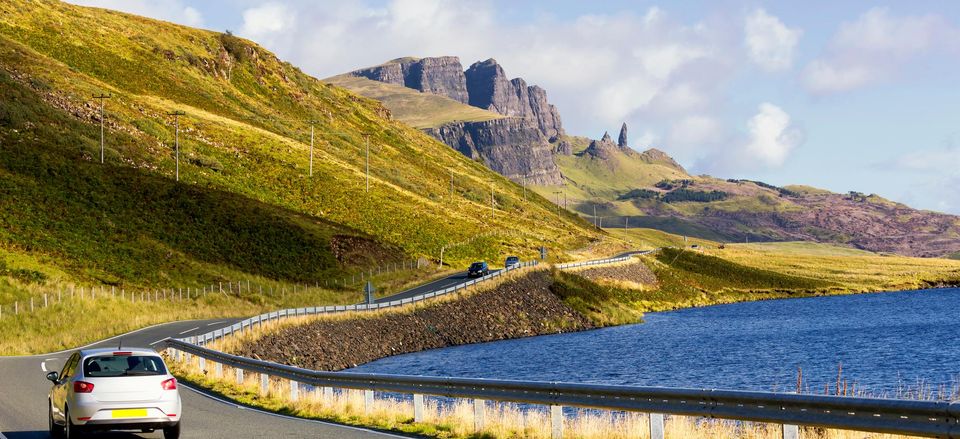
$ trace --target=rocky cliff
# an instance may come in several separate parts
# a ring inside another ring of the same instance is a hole
[[[446,56],[433,58],[401,58],[379,66],[353,71],[352,75],[403,86],[424,92],[446,96],[459,102],[507,116],[503,119],[473,122],[456,122],[424,130],[429,134],[472,158],[483,160],[490,168],[518,182],[526,178],[528,182],[543,185],[561,185],[563,178],[553,158],[554,151],[569,154],[569,145],[562,145],[563,128],[559,113],[554,105],[550,104],[545,89],[534,85],[530,86],[521,78],[508,79],[502,67],[493,59],[474,63],[465,72],[457,57]]]
[[[548,102],[545,90],[537,86],[528,86],[522,78],[508,79],[502,67],[493,58],[488,60],[474,63],[465,73],[470,105],[489,110],[508,116],[519,117],[534,120],[547,139],[553,141],[563,134],[562,124],[556,107]]]
[[[533,120],[515,117],[509,117],[490,121],[453,123],[424,131],[471,158],[482,160],[488,167],[512,180],[519,182],[525,179],[528,184],[545,185],[559,185],[563,183],[563,178],[553,158],[553,147],[543,135]]]
[[[374,80],[403,86],[425,92],[445,96],[462,103],[468,103],[469,99],[465,76],[459,58],[451,56],[443,56],[418,59],[414,58],[403,58],[391,61],[382,65],[358,70],[351,73],[355,76],[359,76]]]

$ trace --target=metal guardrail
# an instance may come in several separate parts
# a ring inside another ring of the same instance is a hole
[[[247,329],[270,321],[293,317],[354,311],[369,311],[406,305],[457,292],[472,286],[498,277],[515,270],[539,265],[538,261],[534,260],[515,265],[479,278],[471,280],[449,287],[422,294],[409,298],[382,303],[299,308],[282,310],[261,314],[241,321],[230,326],[214,330],[198,336],[190,337],[186,340],[200,345],[204,345],[236,332],[241,332]],[[624,261],[630,259],[633,254],[616,257],[575,263],[557,264],[556,268],[561,270],[579,267],[587,265],[597,265]],[[641,254],[644,252],[638,252],[634,254]]]
[[[270,321],[302,316],[357,311],[368,311],[401,306],[457,292],[516,270],[539,265],[538,261],[529,261],[500,270],[481,277],[463,282],[459,284],[422,294],[409,298],[382,303],[310,307],[287,309],[266,313],[251,317],[229,326],[185,339],[195,344],[204,345],[236,332],[241,332],[245,330]]]
[[[428,395],[474,399],[476,403],[485,404],[484,400],[550,405],[556,439],[563,435],[555,429],[558,424],[562,430],[562,406],[651,413],[651,438],[663,438],[663,414],[717,418],[783,424],[784,438],[798,438],[797,425],[942,438],[960,438],[960,402],[915,401],[721,390],[621,386],[586,384],[411,376],[315,371],[227,354],[175,339],[163,341],[179,360],[185,354],[193,356],[248,372],[261,374],[261,382],[269,382],[263,377],[274,377],[321,388],[342,388],[368,391],[367,402],[372,403],[374,391],[414,394],[415,413],[422,413],[422,395]]]

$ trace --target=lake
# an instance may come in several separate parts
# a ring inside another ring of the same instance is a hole
[[[841,364],[843,379],[875,396],[895,396],[904,389],[924,388],[933,391],[943,387],[955,393],[960,374],[960,288],[751,302],[646,314],[644,323],[576,333],[560,334],[440,349],[386,358],[350,370],[357,372],[659,386],[796,392],[797,370],[802,369],[806,391],[823,394],[825,384],[834,389]]]

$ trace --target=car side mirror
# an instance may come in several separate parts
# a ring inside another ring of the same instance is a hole
[[[59,381],[59,376],[58,372],[51,372],[46,375],[46,378],[50,381],[55,383]]]

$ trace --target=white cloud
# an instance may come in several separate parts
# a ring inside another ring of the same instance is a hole
[[[789,114],[778,106],[770,103],[763,103],[758,106],[757,113],[747,121],[747,132],[738,139],[727,139],[728,143],[735,146],[713,151],[709,156],[697,162],[695,168],[720,175],[724,174],[777,168],[784,165],[791,153],[804,142],[803,132],[794,125]]]
[[[269,39],[278,34],[292,31],[296,21],[295,15],[284,4],[275,2],[269,2],[253,8],[246,9],[243,13],[243,24],[239,34],[249,38],[258,40]]]
[[[744,149],[748,157],[756,159],[760,164],[770,168],[782,165],[791,151],[802,142],[800,131],[791,126],[791,117],[778,106],[768,103],[763,103],[759,106],[758,113],[748,121],[749,140]]]
[[[196,9],[185,5],[180,0],[171,0],[162,2],[146,0],[68,0],[69,3],[80,5],[111,9],[172,22],[193,27],[202,27],[204,23],[203,15]]]
[[[842,92],[882,82],[895,75],[904,65],[933,52],[951,52],[960,48],[960,30],[939,15],[908,16],[895,16],[886,8],[873,8],[864,13],[856,21],[843,23],[831,40],[824,56],[812,61],[804,70],[803,83],[810,92],[822,94]]]
[[[668,138],[668,142],[671,148],[688,149],[701,147],[707,144],[712,144],[717,143],[723,132],[721,124],[716,120],[710,117],[702,115],[693,115],[682,118],[671,126]]]
[[[778,18],[769,14],[764,9],[758,9],[746,18],[744,29],[745,41],[751,60],[765,70],[773,72],[789,69],[793,62],[794,50],[802,34],[802,30],[798,28],[789,28]]]

